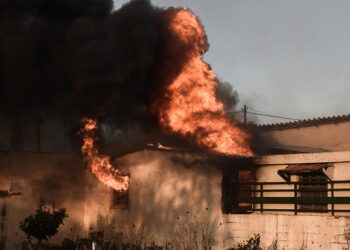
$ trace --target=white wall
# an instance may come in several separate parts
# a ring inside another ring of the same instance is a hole
[[[305,127],[276,130],[266,130],[261,132],[261,135],[264,141],[271,145],[278,145],[295,146],[318,149],[322,149],[330,151],[343,151],[350,150],[350,121],[348,122],[334,123],[315,126],[311,126]]]
[[[192,230],[197,230],[201,227],[208,228],[213,227],[215,232],[219,226],[221,217],[221,171],[206,160],[209,157],[180,153],[152,151],[140,151],[123,157],[116,160],[114,164],[130,174],[130,209],[109,209],[109,213],[103,215],[108,218],[108,222],[114,224],[115,232],[123,232],[128,231],[134,224],[137,229],[142,225],[147,235],[145,240],[158,242],[160,245],[164,245],[166,241],[172,241],[179,240],[179,235],[185,239],[188,235],[185,231],[187,227],[192,227]],[[99,204],[92,203],[89,207],[86,206],[85,214],[92,214],[91,209],[95,211]],[[87,199],[98,196],[101,198],[96,199],[96,203],[100,203],[103,198],[94,192],[89,192]],[[104,193],[105,199],[111,198],[109,194]]]
[[[228,215],[224,216],[225,224],[232,236],[226,239],[224,249],[231,246],[244,241],[253,236],[254,233],[259,233],[261,236],[261,246],[265,249],[272,246],[275,240],[278,249],[293,250],[291,249],[299,250],[303,246],[309,250],[339,250],[348,249],[350,245],[347,244],[346,231],[350,226],[350,219],[347,217],[339,217],[312,215],[300,215],[262,214],[256,213],[247,215]]]

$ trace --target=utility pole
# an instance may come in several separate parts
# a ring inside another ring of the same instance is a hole
[[[247,122],[247,107],[245,104],[243,109],[244,117],[244,124],[248,123]]]

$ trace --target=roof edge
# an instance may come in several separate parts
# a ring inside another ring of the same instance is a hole
[[[271,130],[290,129],[304,127],[313,126],[317,126],[327,124],[347,122],[350,121],[350,114],[345,114],[347,115],[330,116],[326,117],[320,117],[311,119],[307,119],[290,122],[281,123],[267,124],[257,125],[258,128],[262,130]]]

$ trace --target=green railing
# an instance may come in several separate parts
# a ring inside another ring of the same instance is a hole
[[[315,188],[312,186],[308,186],[306,190],[299,187],[304,186],[306,183],[296,182],[252,182],[240,183],[241,188],[242,187],[252,186],[253,197],[239,197],[238,203],[249,203],[253,204],[252,211],[258,211],[262,212],[267,211],[273,211],[294,212],[295,215],[299,212],[331,212],[333,216],[337,212],[350,213],[350,180],[338,181],[307,182],[306,184],[318,185],[326,185],[321,190],[319,187]],[[294,209],[272,208],[264,208],[264,204],[294,204]],[[319,210],[313,209],[309,210],[305,209],[301,209],[299,205],[326,205],[326,209]],[[300,197],[301,193],[309,193],[321,193],[325,194],[325,197]],[[335,209],[336,204],[349,204],[349,209]],[[279,196],[274,197],[274,193],[289,193],[293,195],[283,197]],[[334,187],[339,184],[349,184],[349,188],[336,188]],[[292,187],[283,189],[279,188],[273,188],[273,186],[282,185]],[[343,196],[344,192],[349,192],[349,196]],[[256,204],[260,204],[260,208],[256,208]],[[263,194],[270,193],[268,197]],[[271,186],[272,188],[266,188]],[[329,205],[331,205],[329,210]]]

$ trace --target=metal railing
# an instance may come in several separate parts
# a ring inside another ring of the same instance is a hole
[[[335,188],[335,185],[342,184],[350,184],[349,180],[344,180],[340,181],[333,181],[303,182],[250,182],[240,183],[239,187],[252,187],[253,197],[239,197],[238,202],[241,203],[248,203],[253,204],[251,211],[258,211],[262,212],[267,211],[271,211],[294,212],[295,215],[299,212],[331,212],[333,216],[337,212],[350,213],[350,185],[349,188]],[[274,204],[278,205],[283,204],[294,204],[294,209],[274,208],[264,208],[264,204]],[[316,210],[318,209],[301,209],[301,205],[322,205],[326,206],[326,209]],[[300,193],[310,193],[308,192],[316,194],[322,192],[326,197],[301,197]],[[335,209],[336,204],[349,204],[349,209]],[[279,188],[265,188],[268,187],[272,187],[275,185],[281,185],[290,186],[293,188],[287,188],[283,189]],[[293,193],[289,196],[274,196],[273,193]],[[324,188],[320,189],[319,186],[315,188],[311,185],[324,185]],[[301,189],[300,187],[306,184],[311,184],[305,189]],[[341,192],[349,192],[348,196],[338,195],[343,193]],[[267,197],[263,194],[270,193],[272,194]],[[256,208],[256,204],[260,204],[259,208]],[[329,205],[331,205],[329,210]]]

